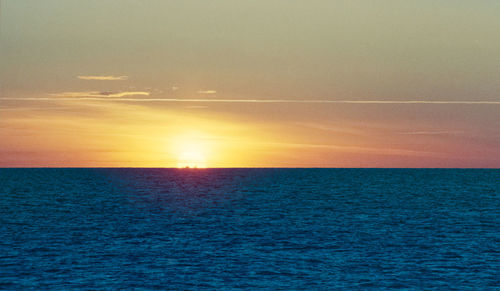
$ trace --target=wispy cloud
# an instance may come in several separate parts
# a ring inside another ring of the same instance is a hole
[[[338,133],[357,134],[361,134],[365,133],[365,130],[363,130],[349,126],[344,125],[340,126],[335,126],[324,124],[309,122],[297,122],[294,124],[301,126],[309,128],[314,129],[325,131],[337,132]]]
[[[462,131],[455,131],[438,130],[434,131],[416,131],[402,132],[398,134],[409,135],[456,135],[465,133]]]
[[[500,101],[482,101],[478,100],[470,101],[446,101],[424,100],[411,100],[407,101],[395,100],[330,100],[326,99],[322,100],[290,99],[198,99],[166,98],[116,98],[115,101],[138,102],[188,102],[211,103],[301,103],[334,104],[416,104],[414,105],[425,104],[476,105],[482,104],[489,105],[500,105]],[[60,101],[62,97],[73,97],[65,99],[72,100],[104,100],[108,97],[119,97],[135,95],[144,95],[149,96],[151,92],[139,91],[111,92],[88,91],[86,92],[65,92],[50,95],[57,96]],[[8,97],[4,98],[0,98],[0,100],[53,100],[56,98],[43,98],[31,97],[23,98]]]
[[[149,96],[151,92],[143,91],[120,91],[116,92],[112,91],[79,91],[75,92],[66,92],[51,94],[49,95],[56,97],[80,98],[119,98],[127,96],[136,96],[138,95]]]
[[[208,108],[208,106],[192,105],[194,106],[186,106],[183,108],[194,109],[201,109]]]
[[[82,76],[78,76],[77,75],[78,79],[87,80],[109,81],[119,81],[128,79],[128,76],[122,76],[104,75],[80,75]]]
[[[215,94],[218,92],[215,90],[200,90],[196,92],[199,94]]]
[[[328,149],[340,151],[351,152],[364,153],[368,154],[391,155],[400,155],[407,156],[405,155],[424,156],[436,156],[440,155],[440,153],[425,151],[421,151],[408,149],[392,148],[375,148],[369,147],[351,146],[347,146],[327,144],[313,144],[291,143],[266,143],[266,144],[280,147],[299,148],[303,148]]]

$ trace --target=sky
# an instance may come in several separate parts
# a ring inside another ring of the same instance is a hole
[[[433,167],[500,168],[500,2],[487,0],[357,1],[316,0],[306,1],[257,0],[249,1],[217,0],[212,1],[106,0],[0,0],[0,167]]]

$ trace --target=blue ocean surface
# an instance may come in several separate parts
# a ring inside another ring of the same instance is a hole
[[[308,290],[405,288],[412,289],[500,289],[500,170],[436,169],[88,169],[0,169],[0,289],[175,289],[304,289]]]

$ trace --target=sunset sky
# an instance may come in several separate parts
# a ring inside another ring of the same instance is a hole
[[[429,1],[260,1],[212,1],[46,0],[42,1],[0,0],[0,167],[411,167],[500,167],[500,1]]]

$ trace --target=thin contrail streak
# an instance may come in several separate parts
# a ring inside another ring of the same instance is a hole
[[[22,97],[18,98],[12,97],[7,97],[5,98],[0,98],[0,100],[33,101],[80,101],[84,100],[101,101],[106,101],[137,102],[188,102],[211,103],[321,103],[344,104],[472,104],[479,104],[500,105],[500,101],[465,101],[453,100],[449,101],[427,100],[327,100],[318,99],[314,100],[298,99],[191,99],[169,98],[117,98],[95,97],[76,97],[72,98],[62,97]]]

